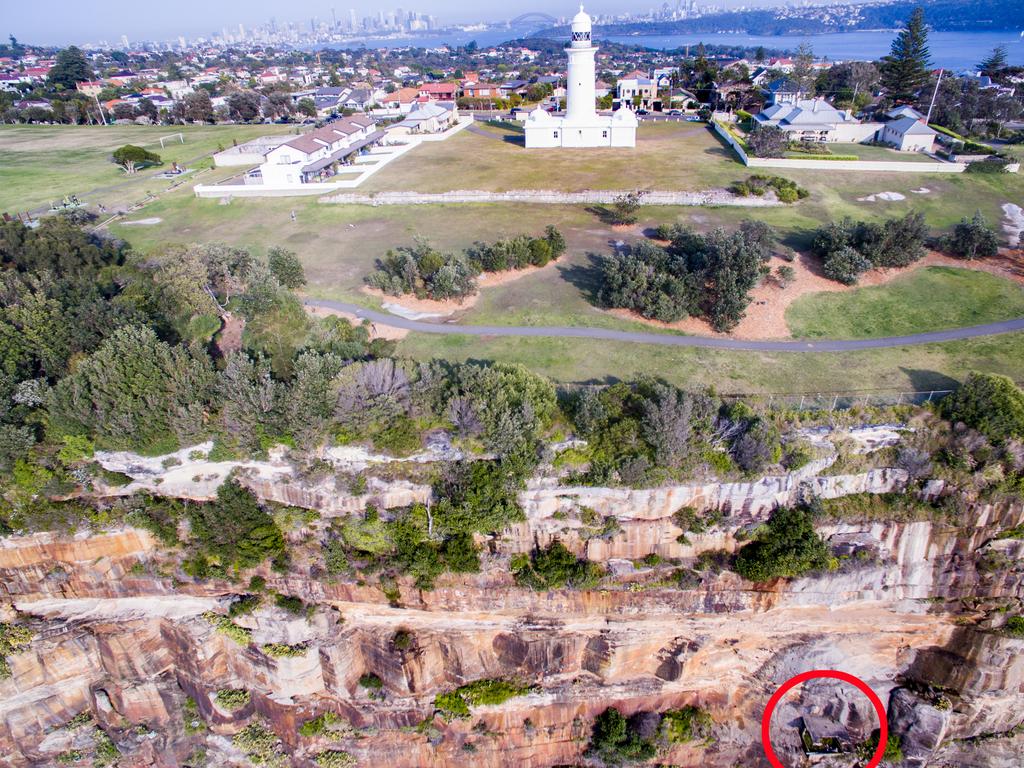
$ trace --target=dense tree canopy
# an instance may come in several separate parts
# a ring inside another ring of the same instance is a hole
[[[69,46],[58,53],[53,65],[47,74],[47,80],[51,85],[60,87],[66,90],[74,90],[79,82],[88,81],[94,79],[94,74],[83,52],[77,46]]]

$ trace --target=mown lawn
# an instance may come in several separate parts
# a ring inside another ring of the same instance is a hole
[[[949,267],[927,267],[902,276],[883,286],[862,287],[846,293],[821,293],[801,297],[787,310],[786,318],[793,335],[799,338],[850,339],[898,335],[988,323],[1024,315],[1024,288],[1012,281],[983,272]]]
[[[583,339],[482,337],[411,334],[398,345],[398,354],[422,360],[441,358],[453,360],[481,359],[519,362],[560,382],[607,382],[626,379],[646,373],[689,388],[713,387],[720,393],[771,394],[867,391],[881,389],[907,392],[949,388],[973,369],[1003,374],[1024,382],[1024,332],[955,342],[843,353],[755,353],[683,348]]]
[[[102,202],[108,209],[142,200],[147,192],[160,193],[168,187],[169,181],[153,178],[157,173],[170,168],[172,161],[198,170],[211,168],[210,155],[235,141],[242,142],[257,136],[295,131],[294,126],[267,125],[197,126],[70,126],[2,125],[0,129],[0,212],[30,211],[73,194],[92,206]],[[111,152],[126,144],[135,144],[156,152],[165,161],[162,167],[144,170],[129,178],[110,160]],[[196,180],[208,183],[244,169],[206,172]],[[159,139],[180,132],[185,136],[184,144],[168,139],[165,148],[160,148]]]

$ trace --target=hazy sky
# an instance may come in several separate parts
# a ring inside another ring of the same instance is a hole
[[[511,4],[505,0],[354,0],[297,0],[286,2],[279,0],[34,0],[0,0],[0,36],[12,34],[24,42],[48,44],[105,40],[115,43],[125,34],[130,40],[147,39],[168,40],[180,35],[208,35],[226,26],[235,27],[241,22],[248,27],[264,23],[273,15],[277,20],[307,23],[312,16],[330,20],[333,6],[339,19],[348,17],[349,8],[355,8],[360,16],[375,14],[381,6],[390,11],[396,7],[434,15],[443,21],[501,20],[529,11],[544,11],[555,16],[572,16],[578,4],[572,0],[515,0]],[[622,12],[626,9],[642,11],[661,6],[662,1],[592,0],[586,3],[588,10],[599,13]],[[746,0],[746,5],[781,4],[781,0]],[[741,4],[744,0],[717,0],[718,5],[733,6]]]

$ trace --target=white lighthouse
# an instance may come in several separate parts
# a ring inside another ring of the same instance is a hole
[[[577,147],[634,147],[637,119],[628,107],[623,106],[610,116],[597,115],[596,106],[596,80],[595,57],[597,49],[592,40],[592,21],[581,5],[579,13],[572,19],[570,41],[566,48],[568,59],[567,82],[567,103],[564,117],[555,117],[540,107],[531,112],[525,123],[526,148]]]

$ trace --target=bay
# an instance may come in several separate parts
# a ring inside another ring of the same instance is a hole
[[[701,43],[795,51],[803,42],[811,45],[816,56],[836,60],[875,60],[886,54],[896,34],[895,30],[860,31],[798,36],[759,36],[742,33],[712,33],[662,36],[644,35],[625,35],[603,36],[598,26],[594,32],[597,39],[661,49],[681,48]],[[956,70],[971,69],[997,45],[1006,44],[1009,64],[1024,65],[1024,38],[1016,32],[933,32],[929,33],[929,46],[934,66]],[[474,40],[481,47],[496,45],[529,33],[528,29],[491,28],[469,31],[456,30],[398,37],[367,37],[330,45],[331,48],[348,49],[363,47],[372,48],[439,47],[443,45],[464,45]]]

